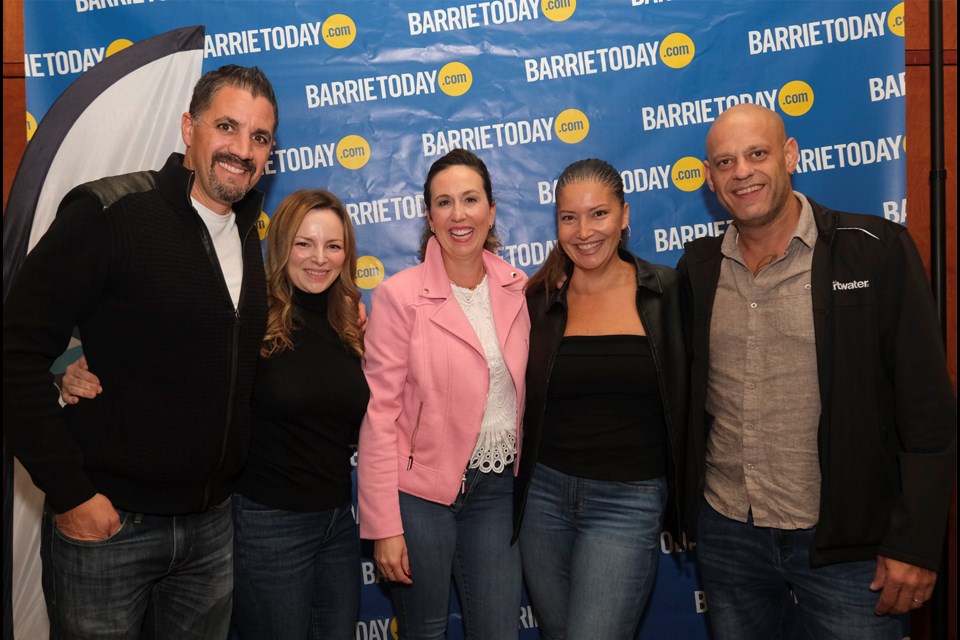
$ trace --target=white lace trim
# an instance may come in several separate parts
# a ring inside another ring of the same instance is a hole
[[[482,472],[500,472],[516,458],[517,447],[515,429],[517,405],[517,392],[512,378],[501,353],[492,314],[488,284],[486,274],[480,284],[474,289],[463,288],[451,283],[453,293],[478,337],[487,359],[490,381],[482,423],[475,448],[472,454],[468,467],[478,469]]]

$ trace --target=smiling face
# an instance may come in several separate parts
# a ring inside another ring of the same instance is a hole
[[[305,215],[293,239],[286,267],[287,276],[295,287],[307,293],[320,293],[327,290],[340,276],[346,257],[344,226],[339,216],[331,209],[313,209]]]
[[[616,260],[622,232],[629,225],[629,205],[620,203],[618,197],[609,186],[593,180],[569,182],[557,193],[558,239],[564,252],[574,264],[575,270],[588,271],[606,268]]]
[[[707,137],[706,179],[710,188],[740,227],[764,227],[779,219],[787,210],[787,205],[792,194],[790,175],[796,166],[799,154],[796,139],[787,139],[782,121],[773,111],[754,105],[741,105],[724,112],[714,123]]]
[[[495,219],[496,205],[490,203],[485,191],[482,176],[471,168],[461,165],[453,165],[437,173],[430,182],[430,194],[431,200],[428,204],[427,214],[429,222],[444,255],[451,258],[464,259],[479,258]]]
[[[266,97],[254,97],[248,91],[227,86],[217,91],[208,108],[196,118],[187,113],[182,116],[181,133],[187,147],[183,165],[196,173],[191,195],[214,212],[227,214],[232,204],[243,198],[261,176],[272,149],[275,119],[273,106]]]

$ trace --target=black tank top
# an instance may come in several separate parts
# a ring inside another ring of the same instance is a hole
[[[562,339],[549,381],[539,462],[566,474],[589,479],[621,481],[643,480],[663,476],[666,471],[666,428],[662,409],[657,372],[647,337],[634,335],[606,335],[602,336],[567,336]]]

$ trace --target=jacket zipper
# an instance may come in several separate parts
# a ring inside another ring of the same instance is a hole
[[[244,301],[247,288],[247,277],[242,277],[241,290],[237,306],[233,310],[234,319],[231,337],[228,364],[230,374],[223,435],[221,441],[220,454],[212,473],[205,484],[201,509],[206,510],[209,506],[210,498],[214,482],[219,475],[225,461],[231,428],[237,386],[239,342],[242,323],[240,313],[240,308]],[[233,307],[222,270],[206,226],[199,219],[202,243],[215,271],[219,275],[231,307]],[[241,259],[243,259],[247,242],[254,225],[248,228],[241,241]]]
[[[410,449],[408,458],[407,471],[411,470],[414,460],[414,455],[416,439],[418,434],[423,407],[423,402],[421,401],[419,405],[415,427],[411,439]]]

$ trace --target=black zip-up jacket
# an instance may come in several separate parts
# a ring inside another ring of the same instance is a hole
[[[100,492],[125,510],[164,515],[199,512],[228,498],[233,480],[244,464],[249,444],[251,390],[266,317],[266,289],[257,224],[264,195],[253,191],[234,206],[242,242],[244,274],[239,306],[235,311],[207,229],[189,200],[195,174],[183,167],[183,155],[172,154],[162,169],[109,177],[76,187],[62,200],[54,223],[26,259],[4,305],[4,437],[56,512],[69,510]],[[78,327],[90,368],[99,376],[104,391],[98,398],[61,408],[49,369],[67,345],[74,327]]]
[[[950,496],[956,471],[956,401],[949,378],[928,280],[915,245],[903,227],[878,217],[845,213],[825,208],[810,200],[818,230],[812,261],[812,299],[821,408],[818,437],[821,483],[820,513],[810,555],[814,566],[873,559],[880,555],[936,571],[941,553]],[[710,323],[722,258],[720,236],[689,242],[678,268],[692,287],[691,389],[689,482],[686,530],[694,535],[705,475],[705,445],[713,417],[706,413]]]
[[[619,258],[636,265],[637,284],[636,303],[638,312],[647,334],[658,375],[663,413],[667,428],[669,457],[667,462],[668,502],[664,516],[664,527],[680,542],[681,507],[685,504],[682,493],[685,464],[688,387],[688,372],[683,323],[686,291],[676,270],[665,266],[652,264],[621,249]],[[567,315],[566,291],[570,281],[569,276],[561,287],[551,292],[548,298],[542,289],[527,292],[527,299],[531,322],[530,347],[526,377],[527,395],[523,426],[523,444],[514,498],[514,541],[519,535],[528,489],[539,454],[548,385],[558,348],[565,330]]]

